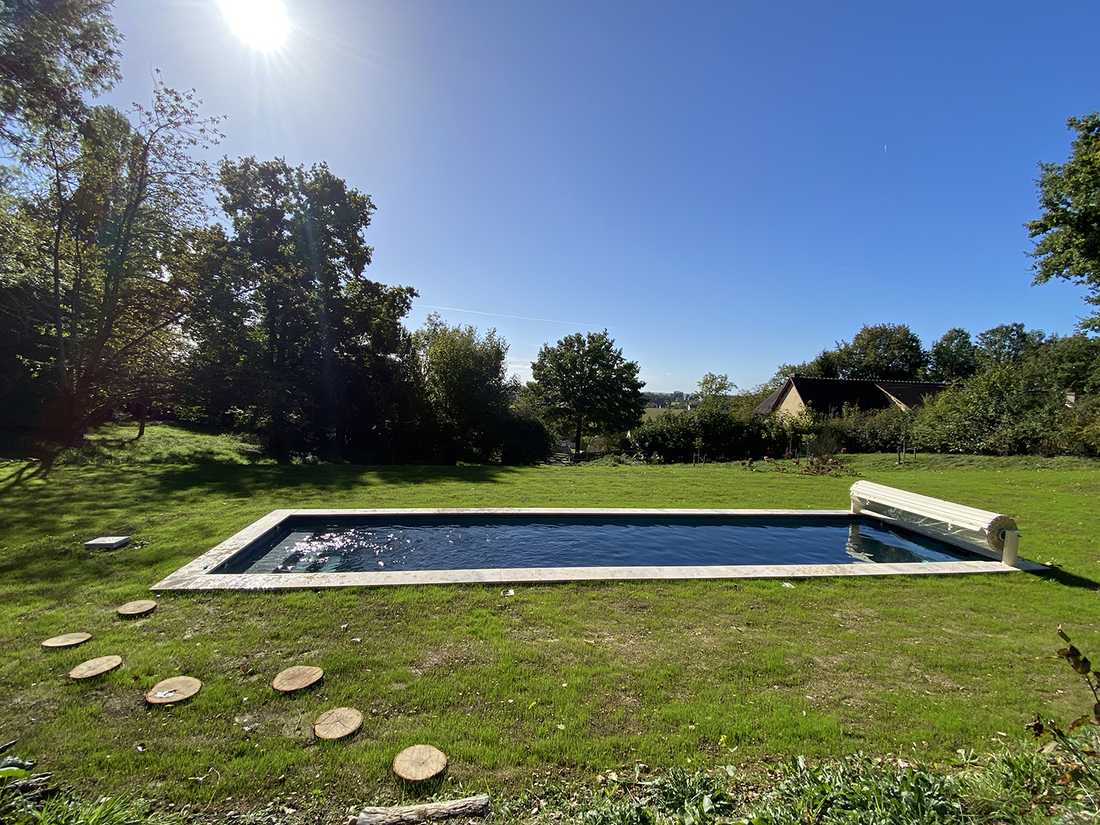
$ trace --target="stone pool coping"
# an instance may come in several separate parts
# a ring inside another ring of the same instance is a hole
[[[851,510],[815,509],[489,508],[385,508],[381,509],[281,509],[270,512],[151,587],[157,591],[310,589],[326,587],[361,587],[421,584],[502,584],[605,580],[659,580],[777,578],[781,579],[841,576],[928,575],[993,573],[1046,569],[1042,566],[1022,559],[1016,567],[1003,564],[990,550],[968,544],[960,545],[970,552],[988,556],[990,560],[965,560],[946,562],[849,564],[646,566],[519,568],[497,568],[407,571],[255,574],[216,574],[209,572],[292,516],[493,515],[758,516],[852,516]],[[889,522],[871,512],[859,516]]]

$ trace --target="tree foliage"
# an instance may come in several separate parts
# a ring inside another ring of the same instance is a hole
[[[905,324],[877,324],[863,326],[850,342],[839,347],[841,364],[840,378],[870,378],[908,380],[918,378],[925,368],[927,358],[919,338]]]
[[[1038,184],[1040,216],[1027,224],[1029,234],[1035,241],[1033,252],[1036,283],[1044,283],[1056,278],[1084,285],[1088,291],[1087,302],[1097,309],[1080,323],[1083,329],[1100,331],[1100,113],[1093,112],[1082,117],[1069,117],[1067,124],[1075,133],[1070,156],[1064,164],[1041,163]]]
[[[1051,438],[1057,429],[1056,417],[1061,399],[1057,391],[1047,386],[1037,385],[1023,376],[1015,366],[997,365],[981,371],[966,382],[950,388],[931,400],[921,409],[916,425],[917,440],[923,448],[941,452],[1006,454],[1044,452],[1053,450]]]
[[[149,396],[177,348],[168,343],[186,314],[194,283],[185,261],[191,253],[189,235],[201,227],[206,216],[202,201],[211,179],[207,165],[193,157],[194,151],[218,140],[215,122],[200,115],[194,93],[182,93],[158,84],[150,107],[137,106],[131,119],[109,106],[92,109],[79,131],[53,127],[34,134],[20,146],[28,170],[23,191],[8,200],[7,216],[16,236],[7,288],[0,295],[5,321],[18,325],[29,319],[33,341],[21,360],[22,376],[49,399],[43,426],[66,441],[79,440],[90,425],[111,410]]]
[[[432,419],[444,460],[451,462],[459,458],[487,460],[501,444],[501,435],[509,415],[509,407],[518,385],[507,374],[507,344],[492,330],[480,335],[473,326],[449,326],[433,313],[414,337],[419,363],[424,399]]]
[[[1044,342],[1045,334],[1037,330],[1027,331],[1023,323],[1011,323],[996,326],[978,334],[976,355],[978,363],[984,367],[1009,364],[1017,361],[1040,346]]]
[[[698,405],[722,407],[728,406],[729,399],[736,387],[726,374],[719,374],[708,372],[699,380],[695,400]]]
[[[412,339],[401,324],[416,293],[409,287],[389,287],[363,277],[373,251],[364,238],[375,207],[370,197],[349,186],[324,165],[292,167],[283,160],[264,161],[247,158],[222,163],[219,176],[221,205],[233,230],[223,241],[215,235],[204,259],[203,317],[192,326],[202,366],[218,375],[239,377],[251,392],[236,397],[250,399],[248,416],[275,455],[288,459],[293,452],[313,452],[333,457],[364,454],[381,459],[387,448],[381,442],[394,438],[411,420]]]
[[[218,121],[202,115],[196,95],[155,84],[150,105],[124,112],[92,100],[118,80],[118,33],[111,21],[111,0],[9,0],[0,4],[0,145],[18,162],[0,172],[0,429],[23,428],[66,443],[78,442],[92,425],[125,411],[140,419],[153,414],[254,432],[278,458],[370,461],[537,461],[549,448],[549,425],[570,436],[578,453],[586,435],[632,432],[635,448],[650,457],[702,460],[794,452],[800,439],[826,443],[824,424],[812,418],[778,423],[753,419],[752,406],[791,372],[830,378],[941,378],[954,384],[915,417],[927,448],[957,451],[1100,451],[1100,343],[1083,335],[1049,339],[1019,323],[997,325],[977,336],[952,328],[927,352],[905,324],[871,324],[803,364],[784,366],[768,386],[739,395],[726,375],[704,375],[688,412],[639,424],[644,403],[638,363],[626,360],[607,332],[571,335],[540,351],[529,386],[521,388],[507,374],[507,343],[496,334],[432,319],[414,335],[404,325],[417,292],[365,277],[374,252],[367,238],[376,204],[323,164],[294,166],[284,160],[226,159],[215,173],[200,159],[219,138]],[[1061,277],[1088,286],[1091,303],[1100,304],[1100,114],[1069,120],[1077,135],[1066,163],[1043,165],[1039,186],[1042,215],[1031,224],[1038,282]],[[909,434],[913,416],[850,411],[828,424],[830,438],[850,449],[877,449]],[[1100,314],[1084,324],[1100,329]]]
[[[929,367],[930,377],[942,381],[950,381],[968,377],[976,371],[978,363],[976,347],[969,332],[964,329],[955,327],[949,330],[934,343],[929,352]]]
[[[0,139],[15,144],[22,144],[30,132],[44,128],[69,129],[83,126],[87,114],[86,97],[108,90],[119,78],[119,34],[111,19],[112,0],[5,0],[0,5]]]
[[[1088,397],[1100,390],[1100,340],[1079,335],[1065,338],[1054,338],[1030,348],[1013,361],[989,361],[969,379],[956,383],[918,410],[914,429],[920,448],[941,452],[1006,454],[1025,453],[1097,453],[1096,433],[1100,433],[1099,409],[1089,403]],[[1083,402],[1077,402],[1076,395],[1084,395]]]
[[[544,345],[532,366],[533,388],[551,420],[567,428],[573,438],[576,452],[581,453],[583,435],[620,432],[635,426],[640,422],[645,403],[641,393],[644,383],[639,378],[639,365],[635,362],[627,361],[606,330],[598,333],[572,334],[558,341],[554,346]]]

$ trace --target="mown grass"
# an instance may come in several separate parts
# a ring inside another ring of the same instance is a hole
[[[79,787],[98,792],[131,792],[179,803],[247,807],[278,793],[318,794],[336,806],[394,796],[386,771],[395,751],[413,742],[433,742],[451,754],[454,789],[518,790],[537,774],[575,778],[640,761],[655,766],[770,762],[803,753],[811,757],[919,749],[929,760],[1014,739],[1035,709],[1068,717],[1081,707],[1053,653],[1053,629],[1064,622],[1084,649],[1100,648],[1100,546],[1094,526],[1100,503],[1100,464],[1083,460],[923,457],[899,469],[891,456],[851,456],[845,477],[812,477],[767,466],[409,467],[247,464],[249,447],[165,426],[151,426],[142,443],[104,445],[105,455],[79,463],[60,462],[44,475],[18,462],[0,466],[0,739],[20,738],[20,751]],[[1023,528],[1023,555],[1061,566],[1053,575],[810,580],[786,588],[780,581],[625,582],[518,587],[510,598],[494,587],[422,587],[277,593],[162,594],[156,614],[134,623],[114,618],[117,603],[146,596],[149,585],[273,508],[318,506],[554,506],[842,507],[854,475],[1015,514]],[[310,721],[337,704],[360,707],[367,720],[355,740],[321,745],[311,740]],[[146,709],[142,693],[157,680],[182,672],[200,677],[206,685],[194,701],[173,709]],[[279,668],[300,661],[325,668],[324,686],[294,698],[275,695],[268,685]],[[78,661],[114,652],[125,657],[124,667],[92,685],[70,683],[64,674]],[[133,533],[136,544],[117,553],[89,554],[80,545],[93,535]],[[69,630],[88,630],[96,637],[80,648],[47,653],[38,641]]]

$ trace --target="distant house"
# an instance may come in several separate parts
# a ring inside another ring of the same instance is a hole
[[[939,393],[947,386],[943,383],[934,382],[867,379],[838,379],[809,377],[795,374],[791,376],[755,408],[754,413],[758,415],[784,414],[797,415],[807,410],[826,415],[839,415],[846,406],[865,411],[885,409],[895,407],[904,410],[920,405],[925,397]]]

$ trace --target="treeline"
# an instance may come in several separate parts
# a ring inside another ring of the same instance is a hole
[[[620,446],[647,459],[664,461],[721,460],[790,456],[810,452],[887,452],[904,449],[973,454],[1054,454],[1100,455],[1100,339],[1086,335],[1050,336],[1015,323],[997,326],[973,337],[963,329],[951,329],[927,350],[907,326],[882,324],[863,327],[851,342],[843,342],[802,364],[781,366],[772,380],[753,392],[730,395],[710,375],[701,383],[696,406],[691,411],[655,416],[631,432]],[[914,410],[891,409],[871,411],[845,408],[840,415],[758,416],[752,412],[759,402],[793,373],[826,378],[879,378],[945,381],[948,387]]]
[[[81,441],[90,428],[122,412],[254,432],[276,457],[308,456],[363,461],[499,459],[503,450],[544,453],[547,435],[535,422],[511,412],[516,388],[506,375],[506,345],[495,336],[433,320],[413,335],[402,324],[416,294],[412,288],[382,285],[363,276],[373,253],[364,236],[376,206],[321,163],[307,168],[243,157],[210,169],[198,156],[218,139],[217,122],[201,117],[194,96],[157,84],[152,104],[128,115],[105,105],[66,111],[17,109],[9,119],[21,169],[2,182],[3,277],[0,281],[0,428],[70,445]],[[110,32],[109,21],[91,4],[85,19]],[[213,192],[218,209],[205,208]]]
[[[1082,334],[1060,337],[1029,329],[1019,322],[995,326],[974,336],[962,328],[952,328],[925,350],[919,338],[905,325],[867,325],[849,342],[843,342],[806,363],[782,370],[823,377],[919,379],[947,382],[950,386],[910,414],[849,412],[829,424],[830,437],[852,451],[870,451],[905,442],[919,449],[940,452],[992,454],[1100,454],[1100,339]]]
[[[970,377],[982,369],[1016,362],[1044,344],[1049,339],[1043,331],[1029,330],[1022,323],[1009,323],[993,327],[974,336],[963,328],[951,328],[927,349],[917,335],[906,324],[877,324],[863,326],[850,342],[843,340],[805,363],[782,365],[773,380],[773,385],[787,375],[795,373],[814,377],[830,378],[949,381]]]
[[[1010,323],[978,334],[953,329],[927,349],[905,325],[874,325],[801,365],[786,366],[760,392],[737,394],[724,376],[708,375],[690,398],[692,410],[640,423],[646,401],[637,363],[627,359],[606,332],[571,335],[541,349],[527,387],[507,376],[507,344],[498,335],[432,318],[417,332],[404,326],[416,291],[365,277],[374,252],[366,239],[376,204],[322,164],[298,166],[246,157],[209,165],[203,159],[220,139],[220,119],[203,116],[196,96],[156,82],[150,103],[127,111],[88,103],[118,80],[118,42],[109,0],[0,4],[0,145],[14,163],[0,169],[0,432],[9,438],[75,445],[96,425],[117,416],[154,417],[252,433],[276,457],[378,462],[535,461],[563,442],[578,456],[591,436],[654,460],[726,459],[789,454],[810,444],[880,450],[904,442],[947,452],[1099,452],[1097,341],[1082,335],[1058,339]],[[1088,285],[1090,303],[1100,302],[1100,117],[1069,121],[1079,134],[1067,164],[1044,166],[1039,187],[1044,216],[1028,225],[1037,245],[1037,279],[1064,278]],[[951,382],[952,387],[913,415],[848,411],[836,421],[760,419],[750,413],[757,400],[792,370],[825,377],[926,378]],[[652,393],[652,403],[689,400]],[[1100,328],[1094,315],[1082,327]]]
[[[642,409],[637,364],[626,360],[606,333],[570,336],[540,352],[532,386],[524,388],[507,374],[507,344],[498,335],[432,318],[415,333],[404,326],[416,292],[412,287],[386,285],[364,276],[374,252],[365,239],[376,204],[324,165],[292,166],[282,160],[226,159],[214,168],[202,159],[221,137],[219,119],[202,116],[196,95],[155,83],[151,104],[126,111],[87,102],[119,80],[118,43],[109,0],[68,0],[62,3],[19,3],[0,8],[0,144],[15,161],[0,177],[0,429],[6,439],[76,445],[97,425],[116,416],[153,417],[251,433],[276,457],[379,462],[534,461],[552,447],[551,426],[576,443],[591,434],[636,424]]]
[[[364,277],[373,250],[363,241],[375,205],[324,166],[292,167],[283,161],[227,160],[207,179],[221,209],[221,224],[195,209],[201,193],[181,188],[205,177],[203,165],[178,151],[186,132],[200,129],[190,99],[159,86],[151,124],[128,122],[112,109],[90,109],[78,144],[64,168],[47,157],[48,185],[20,196],[7,189],[4,219],[17,243],[9,248],[0,295],[4,356],[0,362],[0,429],[65,445],[78,444],[92,427],[121,414],[251,433],[279,460],[308,457],[369,463],[478,461],[529,462],[542,458],[552,446],[551,425],[579,439],[606,426],[631,426],[641,409],[637,365],[626,362],[605,333],[569,337],[542,352],[535,369],[542,379],[525,388],[507,374],[507,343],[494,332],[446,324],[434,315],[416,332],[403,325],[416,293],[411,287],[387,286]],[[612,383],[568,398],[570,369]],[[626,405],[621,413],[596,408],[584,393]]]

